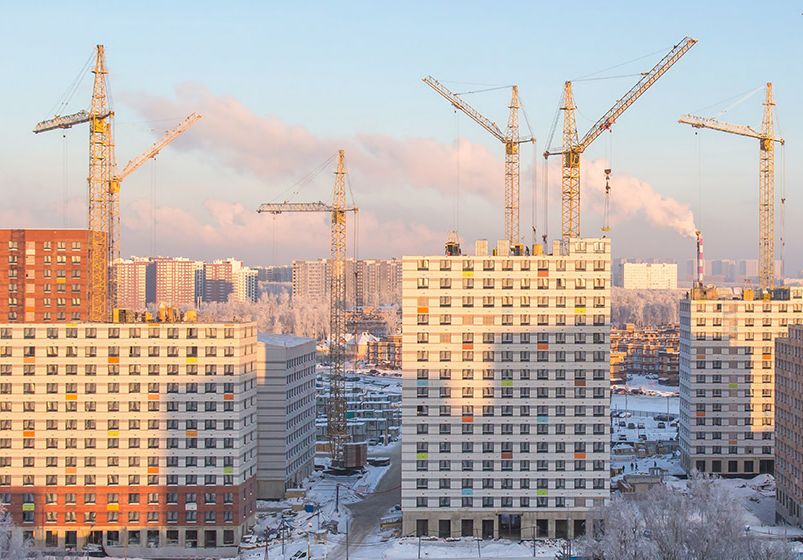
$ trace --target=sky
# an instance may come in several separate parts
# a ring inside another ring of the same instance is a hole
[[[680,114],[693,113],[760,127],[764,83],[774,82],[778,132],[787,141],[776,157],[776,198],[785,197],[784,225],[786,276],[796,276],[803,265],[803,197],[798,195],[803,169],[800,158],[803,80],[803,4],[797,1],[769,3],[734,1],[644,3],[611,0],[564,5],[537,1],[500,6],[489,2],[153,2],[121,3],[70,2],[6,3],[0,22],[0,67],[6,77],[0,97],[5,112],[0,130],[0,185],[8,200],[0,210],[0,227],[86,227],[87,132],[84,127],[35,135],[30,130],[40,119],[88,107],[92,75],[80,72],[100,42],[106,47],[118,164],[122,166],[193,110],[204,115],[199,123],[125,181],[122,190],[122,255],[162,254],[207,259],[235,257],[254,265],[287,263],[296,258],[322,258],[328,251],[327,216],[312,214],[261,215],[255,212],[261,202],[330,200],[336,150],[345,148],[350,191],[361,212],[351,228],[349,253],[365,258],[440,253],[449,230],[457,229],[467,248],[477,239],[503,237],[503,145],[420,81],[428,73],[456,92],[491,90],[463,95],[465,100],[504,127],[510,90],[493,88],[518,83],[526,120],[537,143],[522,146],[521,230],[529,242],[533,225],[552,240],[560,236],[559,167],[554,159],[546,171],[542,159],[566,79],[573,80],[580,136],[684,35],[700,41],[585,152],[581,172],[581,234],[601,236],[605,168],[612,168],[611,233],[615,258],[688,260],[694,257],[694,240],[683,233],[696,226],[705,236],[707,258],[756,258],[758,243],[758,141],[677,124]],[[75,93],[63,107],[58,103],[79,77]],[[560,143],[560,121],[551,146]],[[778,210],[776,234],[781,237],[781,214]]]

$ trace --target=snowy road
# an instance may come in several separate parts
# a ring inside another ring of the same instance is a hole
[[[387,456],[391,458],[391,466],[378,484],[374,493],[370,494],[363,500],[348,506],[352,514],[349,539],[350,553],[351,558],[361,557],[365,554],[370,554],[369,550],[376,554],[377,548],[376,543],[368,544],[368,537],[377,532],[380,518],[386,515],[389,509],[400,503],[401,443],[390,448],[368,455]],[[345,558],[345,546],[340,546],[332,551],[328,558],[338,560]]]

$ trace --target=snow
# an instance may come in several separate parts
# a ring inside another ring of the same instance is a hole
[[[686,476],[680,464],[679,454],[675,453],[673,454],[651,456],[643,458],[625,457],[616,458],[612,457],[611,466],[614,468],[623,468],[623,474],[648,474],[651,467],[661,467],[667,475]],[[612,478],[613,484],[620,479],[622,475],[618,475]],[[632,463],[635,469],[630,468]]]
[[[625,410],[656,413],[668,413],[677,416],[679,415],[679,397],[653,397],[642,395],[627,395],[613,394],[611,397],[611,410]]]
[[[637,416],[633,416],[624,418],[613,418],[613,431],[612,440],[614,443],[621,442],[628,442],[632,443],[638,441],[640,435],[646,435],[648,441],[668,441],[676,439],[678,432],[677,426],[671,426],[669,422],[663,421],[664,427],[658,428],[659,421],[650,416]],[[631,423],[637,427],[633,428],[627,428]],[[619,426],[620,422],[625,422],[625,427]],[[641,424],[645,428],[638,428]],[[621,439],[622,435],[626,439]]]
[[[479,555],[478,551],[478,541],[471,538],[445,540],[429,538],[420,539],[410,537],[395,539],[386,543],[375,543],[358,550],[350,551],[350,558],[357,560],[411,560],[420,558],[433,559],[454,559],[498,558],[507,560],[542,559],[554,559],[559,548],[557,541],[536,541],[536,548],[534,556],[532,543],[528,541],[522,542],[499,540],[491,540],[479,541]],[[421,552],[419,557],[419,543]]]

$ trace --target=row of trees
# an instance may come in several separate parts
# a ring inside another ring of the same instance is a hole
[[[795,560],[797,555],[792,546],[784,541],[757,537],[744,523],[744,509],[730,491],[712,478],[699,474],[689,478],[686,490],[682,492],[661,485],[642,498],[614,498],[599,513],[603,530],[582,540],[580,546],[582,553],[592,558],[607,560]]]
[[[611,297],[611,321],[613,325],[622,326],[626,323],[633,323],[638,326],[651,325],[658,325],[679,322],[678,314],[679,302],[683,294],[683,290],[629,290],[613,287]]]
[[[292,300],[287,292],[278,294],[263,294],[257,302],[204,303],[199,310],[199,319],[207,321],[232,321],[239,320],[256,321],[259,331],[285,334],[292,334],[317,339],[327,339],[329,332],[329,302],[310,301],[302,299]],[[388,308],[377,311],[387,324],[388,332],[396,332],[399,324],[397,309]]]

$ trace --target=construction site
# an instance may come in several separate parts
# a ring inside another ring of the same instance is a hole
[[[373,188],[364,178],[387,164],[379,137],[326,139],[327,159],[313,167],[314,149],[287,163],[277,183],[312,169],[267,203],[239,202],[236,212],[207,203],[222,232],[203,224],[194,245],[218,251],[237,230],[272,234],[273,253],[280,243],[327,258],[292,265],[323,277],[326,327],[315,340],[289,332],[260,332],[255,297],[217,298],[232,313],[223,320],[207,320],[194,287],[184,286],[194,305],[169,305],[148,297],[148,306],[120,307],[118,264],[128,263],[134,275],[156,258],[124,260],[122,184],[180,137],[201,139],[175,155],[211,149],[229,126],[252,128],[234,101],[226,100],[232,122],[207,114],[211,92],[193,97],[199,106],[122,167],[117,164],[118,115],[112,103],[106,50],[102,43],[58,104],[58,113],[34,125],[34,134],[89,127],[85,228],[0,230],[0,258],[10,264],[0,275],[8,293],[0,308],[0,431],[0,501],[9,536],[0,545],[25,556],[73,554],[133,558],[321,559],[498,558],[614,558],[595,549],[614,520],[612,506],[664,491],[687,495],[686,479],[729,488],[744,541],[789,541],[784,520],[802,506],[793,488],[802,449],[776,437],[791,430],[776,413],[778,352],[794,325],[803,323],[803,287],[783,285],[786,236],[785,185],[776,193],[775,151],[787,143],[776,131],[774,84],[765,84],[760,128],[686,113],[676,121],[697,133],[721,132],[758,141],[758,284],[727,288],[706,282],[703,229],[679,217],[675,228],[695,258],[696,280],[679,302],[679,324],[612,327],[612,257],[620,241],[614,191],[619,183],[610,156],[588,167],[586,153],[652,88],[699,43],[687,35],[671,47],[604,70],[657,58],[636,74],[611,76],[636,83],[621,92],[606,90],[606,110],[590,120],[577,107],[577,79],[551,84],[561,97],[540,150],[520,84],[472,84],[424,76],[421,82],[448,103],[455,119],[465,117],[497,148],[494,189],[500,193],[502,216],[483,198],[483,220],[501,226],[499,240],[478,235],[482,225],[461,217],[461,196],[481,198],[461,162],[458,124],[455,159],[428,154],[427,165],[455,165],[457,179],[436,204],[413,192],[404,196],[449,224],[445,200],[453,198],[452,227],[397,229],[390,235],[413,247],[399,259],[360,259],[361,215],[369,225],[384,220],[358,195]],[[466,100],[484,91],[505,91],[506,124],[500,125]],[[363,300],[368,267],[384,291],[401,299],[397,308]],[[559,190],[560,233],[550,237],[548,190]],[[80,82],[91,74],[89,106],[71,114]],[[328,245],[304,229],[309,214],[324,218]],[[235,145],[227,155],[244,169],[264,156],[238,153]],[[324,201],[301,188],[328,174]],[[314,138],[304,128],[273,124],[287,137]],[[424,251],[414,237],[444,236],[441,246]],[[582,216],[593,207],[602,225],[593,234]],[[587,167],[595,170],[599,194],[588,195]],[[176,259],[194,279],[200,260]],[[775,517],[775,475],[784,503]],[[646,542],[655,538],[649,523],[638,531]],[[257,134],[271,134],[271,126],[253,126]],[[743,478],[749,488],[720,481]],[[792,536],[803,536],[803,527],[790,526]],[[181,225],[196,223],[175,212]],[[766,532],[748,530],[758,521]]]

